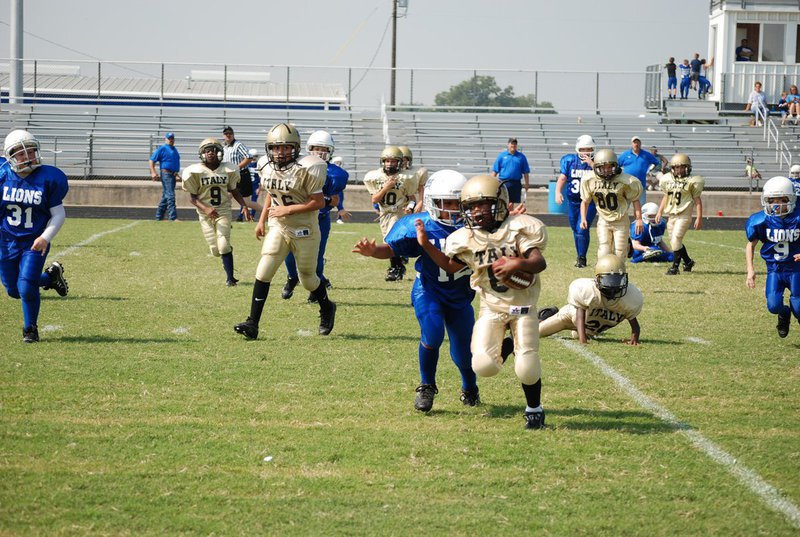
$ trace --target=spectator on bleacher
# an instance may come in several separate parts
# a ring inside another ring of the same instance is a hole
[[[239,192],[244,197],[252,196],[252,180],[249,165],[252,161],[249,153],[249,149],[241,142],[235,139],[234,131],[231,126],[226,126],[222,131],[224,139],[223,146],[224,156],[223,160],[238,167],[240,173]],[[243,215],[241,212],[235,221],[239,222],[243,222]],[[242,207],[242,211],[249,210]]]
[[[150,175],[153,181],[162,180],[162,196],[156,211],[155,219],[159,221],[164,219],[165,213],[170,221],[177,221],[177,215],[175,196],[175,190],[176,180],[180,180],[180,156],[175,144],[175,138],[173,132],[166,132],[165,137],[165,143],[154,151],[149,160]],[[155,162],[159,163],[160,174],[156,173]]]
[[[496,159],[492,168],[492,173],[494,177],[498,177],[502,183],[506,185],[509,195],[509,200],[514,203],[521,203],[522,199],[522,180],[524,177],[524,184],[526,192],[529,187],[529,178],[530,168],[526,157],[522,152],[517,150],[518,142],[516,138],[513,137],[508,139],[507,150],[500,153]]]
[[[704,75],[699,75],[698,80],[698,99],[705,99],[707,95],[711,90],[711,83]]]
[[[796,85],[791,85],[789,92],[786,97],[786,101],[788,104],[788,111],[789,119],[794,116],[796,126],[800,120],[800,94],[798,94],[798,89]]]
[[[695,53],[694,57],[690,63],[690,77],[692,84],[692,89],[698,90],[698,83],[701,71],[702,64],[699,57],[699,53]]]
[[[765,111],[767,106],[766,101],[766,96],[762,89],[762,83],[757,81],[754,85],[754,89],[749,96],[745,109],[745,111],[752,111],[754,115],[750,122],[750,126],[761,126],[761,121],[757,119],[759,111]]]
[[[777,111],[781,114],[781,126],[784,126],[789,116],[790,103],[787,100],[787,92],[783,91],[779,100],[776,106]]]
[[[635,177],[640,181],[642,188],[640,199],[640,204],[644,204],[646,200],[647,181],[646,179],[648,171],[653,167],[662,165],[662,160],[642,148],[641,139],[637,136],[631,137],[631,149],[623,152],[618,159],[618,163],[624,173],[628,174]],[[667,160],[660,157],[665,161]]]
[[[735,49],[735,54],[736,58],[735,61],[752,61],[753,51],[748,45],[748,39],[741,39],[741,45]]]
[[[670,57],[668,62],[665,66],[667,73],[668,77],[667,81],[668,95],[668,100],[675,100],[677,93],[677,75],[676,77],[677,66],[674,62],[674,57]]]
[[[680,93],[682,99],[688,99],[688,95],[690,87],[691,82],[690,73],[691,69],[688,59],[684,59],[682,64],[678,66],[680,70],[681,74]]]
[[[761,174],[757,169],[755,165],[752,157],[746,157],[746,165],[744,175],[748,178],[750,191],[757,190],[759,186],[759,182],[762,178]]]

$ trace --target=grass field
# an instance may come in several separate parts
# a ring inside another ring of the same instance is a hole
[[[260,340],[246,341],[231,328],[248,315],[252,280],[259,249],[250,225],[236,225],[233,234],[239,287],[226,288],[220,260],[209,257],[197,222],[167,223],[69,219],[50,254],[63,261],[72,292],[65,299],[45,291],[40,322],[41,344],[22,345],[19,302],[0,298],[0,421],[0,534],[530,535],[798,535],[800,492],[800,326],[793,320],[789,338],[779,339],[763,298],[764,268],[760,260],[756,291],[744,287],[744,232],[689,231],[687,247],[698,263],[694,273],[667,278],[663,266],[632,266],[629,277],[643,290],[642,345],[634,349],[618,342],[630,332],[626,323],[584,348],[553,338],[541,342],[547,430],[523,430],[523,396],[511,366],[492,379],[479,379],[483,405],[472,409],[459,403],[459,378],[446,350],[441,355],[435,409],[426,416],[413,410],[414,389],[419,381],[416,351],[419,331],[408,298],[411,282],[384,283],[385,263],[348,253],[360,235],[378,236],[377,225],[334,226],[327,257],[338,310],[336,327],[330,338],[316,336],[317,308],[307,304],[301,288],[289,302],[279,299],[285,273],[279,271],[262,321]],[[575,269],[570,230],[551,227],[540,306],[564,304],[568,282],[591,271]]]

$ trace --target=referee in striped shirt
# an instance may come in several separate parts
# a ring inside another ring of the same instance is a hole
[[[244,198],[252,196],[252,178],[248,166],[252,160],[249,154],[249,149],[241,142],[236,140],[234,134],[232,127],[226,126],[222,131],[224,138],[223,151],[224,149],[224,160],[238,167],[240,174],[240,180],[238,189]],[[243,220],[241,212],[237,220],[238,222]]]

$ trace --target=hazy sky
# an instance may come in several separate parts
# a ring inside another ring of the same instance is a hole
[[[297,0],[277,2],[272,0],[241,0],[232,2],[147,0],[124,1],[96,0],[25,0],[25,58],[35,59],[144,61],[336,66],[390,66],[390,30],[391,0]],[[398,20],[398,67],[414,67],[588,71],[642,71],[646,65],[663,62],[670,54],[681,60],[697,51],[706,56],[708,32],[708,0],[522,0],[410,0],[406,16]],[[9,57],[10,1],[2,1],[0,6],[0,57]],[[414,75],[421,84],[426,74]]]

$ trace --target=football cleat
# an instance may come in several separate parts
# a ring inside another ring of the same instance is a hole
[[[416,394],[414,404],[414,409],[424,412],[430,411],[433,405],[434,397],[438,393],[438,389],[435,385],[427,384],[420,384],[416,389]]]
[[[574,266],[577,268],[583,268],[587,266],[587,260],[585,256],[578,256],[576,262]]]
[[[667,275],[676,275],[679,273],[679,269],[677,265],[673,265],[664,273]]]
[[[784,338],[788,336],[791,318],[790,312],[786,312],[784,316],[784,313],[778,314],[778,322],[776,327],[779,337]]]
[[[49,276],[50,282],[43,289],[53,289],[62,297],[67,296],[69,290],[67,281],[64,277],[64,267],[57,261],[51,264],[44,272]]]
[[[248,317],[246,321],[238,324],[234,326],[234,331],[244,336],[245,338],[255,340],[258,336],[258,326],[251,317]]]
[[[336,304],[330,300],[327,308],[320,307],[320,316],[319,335],[329,335],[334,327],[336,309]]]
[[[235,278],[230,278],[232,279],[227,280],[226,285],[229,287],[233,287],[237,285],[239,280]]]
[[[385,281],[399,281],[403,279],[405,272],[405,267],[401,266],[397,266],[395,267],[390,267],[385,277]]]
[[[32,343],[39,342],[38,328],[35,324],[31,326],[23,329],[23,343]]]
[[[541,429],[545,428],[545,417],[544,410],[540,412],[525,412],[524,416],[525,422],[525,429]]]
[[[695,266],[695,262],[693,259],[689,259],[689,260],[683,263],[683,271],[686,272],[691,272],[693,267]]]
[[[547,307],[539,310],[538,314],[538,318],[540,322],[545,320],[554,315],[558,312],[558,308],[554,307]]]
[[[481,404],[478,387],[472,390],[462,390],[460,398],[461,402],[466,406],[477,406]]]
[[[282,290],[281,295],[282,299],[290,299],[293,295],[294,290],[296,286],[300,283],[298,278],[294,278],[288,277],[287,281]]]

